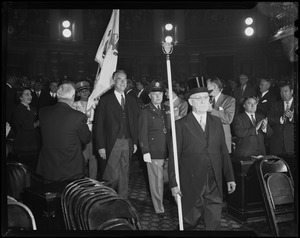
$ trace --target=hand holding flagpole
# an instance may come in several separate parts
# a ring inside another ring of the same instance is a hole
[[[177,144],[176,137],[175,120],[174,111],[173,98],[173,94],[169,93],[170,110],[171,118],[172,141],[173,147],[174,159],[175,175],[179,190],[180,190],[180,183],[179,174],[178,163]],[[168,84],[169,92],[173,91],[172,87],[171,68],[170,59],[170,55],[172,52],[173,48],[172,43],[164,42],[162,46],[163,50],[163,51],[166,55],[167,72],[168,78]],[[179,224],[179,229],[183,231],[183,223],[182,212],[181,197],[178,193],[177,195],[177,204],[178,208]]]

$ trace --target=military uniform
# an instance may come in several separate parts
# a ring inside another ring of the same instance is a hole
[[[151,196],[154,208],[156,213],[164,213],[163,198],[164,181],[163,178],[163,167],[165,160],[167,157],[167,137],[168,133],[167,128],[167,113],[166,115],[167,107],[161,103],[159,104],[160,108],[159,110],[151,101],[141,111],[139,118],[139,142],[141,150],[143,155],[150,153],[151,157],[151,163],[147,163],[147,167],[150,189]],[[150,87],[149,91],[159,91],[163,92],[163,88],[160,83]]]

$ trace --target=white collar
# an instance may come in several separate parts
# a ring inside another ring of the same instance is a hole
[[[246,113],[251,120],[251,116],[252,114],[254,118],[256,118],[255,115],[255,113],[250,113],[246,112]]]
[[[122,94],[118,92],[115,90],[114,89],[114,94],[115,94],[120,104],[121,104],[121,96],[123,95],[125,101],[125,97],[124,92]]]
[[[216,103],[222,92],[220,91],[218,95],[214,97],[215,101],[215,103]]]
[[[293,101],[293,97],[288,101],[289,103],[289,107],[291,107]],[[284,103],[285,105],[287,101],[284,101]]]
[[[205,124],[206,123],[207,115],[207,113],[204,113],[200,115],[196,113],[193,111],[192,110],[193,115],[194,115],[198,122],[200,122],[200,119],[202,116],[202,120]]]
[[[262,97],[264,97],[264,95],[270,90],[268,90],[262,93]]]

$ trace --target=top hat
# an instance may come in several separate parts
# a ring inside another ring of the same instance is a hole
[[[84,89],[90,89],[90,85],[89,82],[85,81],[81,81],[77,83],[76,82],[75,89],[76,87],[76,92],[79,92]]]
[[[204,81],[203,76],[201,79],[197,77],[193,77],[189,79],[187,83],[189,88],[189,93],[188,91],[185,95],[185,97],[187,100],[191,97],[190,96],[197,93],[206,92],[209,94],[214,90],[208,90],[205,84],[205,79]]]

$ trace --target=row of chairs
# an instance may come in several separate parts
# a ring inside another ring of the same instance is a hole
[[[136,211],[129,201],[118,195],[115,190],[94,179],[84,178],[75,181],[67,185],[63,191],[61,197],[61,204],[62,206],[64,219],[67,230],[141,230],[140,222]]]

